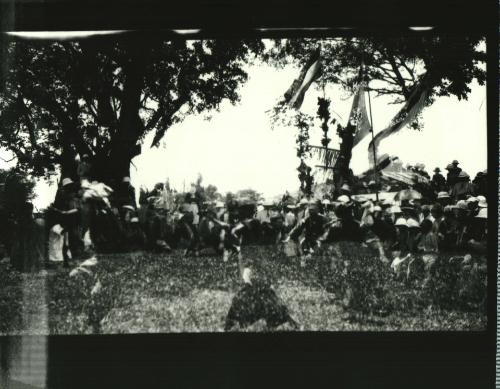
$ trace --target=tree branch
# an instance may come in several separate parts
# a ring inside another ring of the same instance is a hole
[[[164,124],[161,129],[158,129],[156,133],[152,142],[151,147],[158,146],[160,141],[164,135],[168,128],[167,126],[171,125],[174,114],[188,101],[188,96],[184,94],[170,104],[169,109],[167,109],[167,112],[160,112],[163,110],[158,109],[154,116],[148,125],[153,124],[152,121],[154,119],[157,121],[154,123],[154,127],[163,116]]]
[[[396,62],[394,56],[390,53],[388,48],[387,52],[386,57],[392,68],[401,87],[403,94],[404,95],[406,99],[408,99],[410,94],[406,86],[406,84],[399,70]]]

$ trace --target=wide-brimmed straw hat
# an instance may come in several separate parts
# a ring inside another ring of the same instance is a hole
[[[461,171],[458,175],[458,178],[467,178],[471,177],[464,171]]]
[[[61,183],[62,187],[66,187],[65,186],[73,184],[75,182],[70,178],[64,178]]]
[[[389,212],[393,214],[399,213],[403,212],[402,211],[399,205],[396,205],[392,206],[389,210]]]
[[[441,192],[439,192],[437,196],[438,199],[446,199],[450,198],[450,196],[447,192],[443,191]]]
[[[411,218],[410,217],[407,221],[407,224],[409,228],[420,228],[420,224],[415,220]]]
[[[349,197],[345,195],[340,195],[342,196],[339,196],[337,200],[342,203],[345,204],[350,202],[350,201]]]
[[[468,210],[468,205],[466,201],[464,200],[460,200],[455,204],[454,208],[457,209],[464,210]]]
[[[351,192],[351,187],[350,189],[349,185],[345,184],[344,183],[340,189],[344,191]]]
[[[481,195],[479,196],[477,196],[478,203],[478,207],[481,208],[487,208],[487,201],[485,197]]]
[[[487,214],[488,216],[487,208],[481,208],[478,213],[475,217],[481,219],[486,219],[488,218]]]
[[[407,223],[406,219],[402,218],[400,218],[396,220],[395,225],[397,227],[408,227],[408,223]]]

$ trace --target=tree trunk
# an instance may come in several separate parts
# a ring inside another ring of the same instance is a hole
[[[123,89],[123,97],[121,103],[120,116],[118,124],[118,129],[111,141],[109,154],[107,160],[102,163],[106,166],[103,172],[106,180],[120,180],[125,176],[130,176],[130,162],[136,156],[140,154],[141,148],[138,141],[144,132],[144,124],[139,114],[141,107],[141,99],[144,83],[144,77],[149,51],[148,47],[140,42],[132,41],[127,43],[127,48],[129,52],[129,57],[123,68],[125,78]]]

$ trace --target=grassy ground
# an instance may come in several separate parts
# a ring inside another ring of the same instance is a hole
[[[140,253],[101,255],[92,275],[82,274],[69,278],[69,271],[62,269],[34,275],[21,275],[10,269],[6,263],[0,264],[0,333],[21,333],[82,334],[96,331],[92,324],[100,321],[100,333],[214,332],[221,332],[233,296],[240,286],[236,259],[224,263],[210,252],[198,258],[182,258],[179,253],[167,254]],[[485,313],[480,308],[464,310],[447,310],[432,304],[418,307],[403,305],[388,311],[383,317],[367,315],[354,319],[342,307],[334,288],[325,288],[325,269],[315,262],[302,269],[296,259],[273,258],[270,247],[244,247],[243,255],[251,260],[256,273],[266,278],[288,306],[292,315],[305,331],[467,330],[483,330],[486,325]],[[100,292],[93,296],[89,293],[98,280],[102,287]],[[246,331],[259,331],[263,329],[263,323],[256,323]]]

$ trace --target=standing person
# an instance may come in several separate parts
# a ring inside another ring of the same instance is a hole
[[[380,223],[375,227],[375,218],[374,214],[375,212],[378,219],[381,214],[382,210],[380,206],[375,206],[369,201],[362,205],[364,210],[362,218],[361,217],[360,227],[362,230],[364,236],[364,240],[368,245],[377,250],[379,255],[379,259],[384,263],[389,263],[387,258],[381,241],[379,235],[376,234],[376,231],[380,233],[381,232],[376,229],[381,227]]]
[[[135,188],[131,185],[129,177],[123,177],[122,182],[118,186],[115,192],[115,196],[114,198],[115,202],[115,206],[119,209],[120,215],[123,220],[124,214],[127,210],[136,211],[137,207],[135,195]]]
[[[487,184],[487,176],[486,171],[481,171],[479,172],[478,172],[472,183],[474,187],[474,193],[476,196],[483,195],[481,196],[486,196],[488,191]]]
[[[288,238],[284,241],[287,242],[290,238],[298,243],[299,253],[301,257],[301,266],[305,267],[305,259],[311,256],[314,251],[321,246],[321,239],[325,233],[327,224],[327,221],[325,217],[319,214],[319,210],[317,204],[314,202],[310,202],[308,206],[309,214],[305,219],[300,220],[296,226],[291,231]],[[299,239],[303,234],[303,238],[299,240]]]
[[[20,213],[16,219],[14,231],[14,238],[10,258],[12,266],[17,270],[23,272],[32,272],[40,270],[45,260],[45,226],[42,219],[35,220],[33,214],[33,204],[27,201],[22,208]]]
[[[447,186],[450,188],[456,183],[459,173],[463,170],[457,166],[459,164],[457,160],[454,160],[451,164],[447,165],[446,170],[448,171],[447,176]]]
[[[432,177],[431,184],[435,192],[438,193],[446,190],[446,181],[445,177],[441,174],[441,171],[439,167],[434,168],[434,174]]]
[[[286,233],[289,233],[295,226],[297,222],[297,218],[294,212],[295,207],[292,205],[286,205],[285,210],[286,210],[284,224]]]
[[[438,248],[438,239],[435,233],[433,232],[432,223],[430,220],[427,219],[422,222],[420,227],[421,231],[417,238],[417,248],[421,255],[422,261],[424,266],[425,278],[423,282],[424,287],[428,285],[435,273],[436,264],[437,260]]]
[[[77,174],[81,182],[82,180],[86,180],[90,181],[91,179],[91,174],[92,166],[90,162],[90,158],[88,154],[84,154],[80,160],[77,159],[78,166],[77,167]]]
[[[54,203],[51,209],[56,212],[59,216],[60,223],[63,228],[64,232],[65,241],[63,253],[64,263],[64,267],[69,267],[69,261],[71,258],[75,258],[83,251],[83,243],[79,229],[80,209],[79,201],[75,184],[70,178],[63,178]]]
[[[464,171],[460,171],[460,172],[455,180],[455,182],[450,191],[450,195],[455,202],[461,200],[465,200],[468,195],[472,195],[474,191],[473,187],[470,182],[470,178],[468,174]]]
[[[457,236],[455,246],[457,248],[462,248],[465,246],[466,240],[467,227],[469,219],[469,209],[466,200],[459,200],[453,208],[453,210],[457,224]]]
[[[307,199],[306,198],[302,198],[299,203],[298,205],[297,222],[298,223],[302,222],[301,221],[306,219],[308,215],[308,205],[309,203]]]

